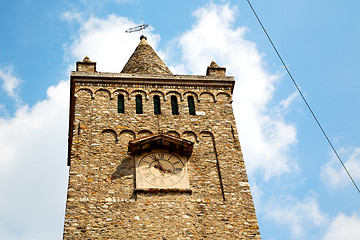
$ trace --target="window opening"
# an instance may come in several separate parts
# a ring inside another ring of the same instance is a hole
[[[154,99],[154,114],[156,115],[160,115],[161,113],[160,98],[158,95],[155,95],[153,99]]]
[[[136,114],[143,114],[143,110],[142,97],[141,95],[136,95]]]
[[[171,103],[172,111],[172,115],[179,115],[178,109],[178,105],[177,98],[176,96],[171,96]]]
[[[189,114],[192,115],[196,115],[195,110],[195,105],[193,96],[188,96],[188,100]]]
[[[125,112],[124,105],[124,95],[120,94],[118,96],[118,113],[123,113]]]

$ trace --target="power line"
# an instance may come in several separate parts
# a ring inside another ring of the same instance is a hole
[[[266,30],[249,0],[247,0],[248,3],[258,21],[267,37],[276,53],[283,65],[291,79],[297,90],[301,96],[306,105],[317,124],[326,139],[343,167],[355,187],[360,194],[360,191],[357,185],[349,172],[346,167],[336,150],[325,132],[320,123],[316,117],[310,106],[306,100],[300,89],[297,84],[283,60],[274,44]]]

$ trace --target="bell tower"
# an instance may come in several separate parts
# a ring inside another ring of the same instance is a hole
[[[232,109],[232,94],[235,82],[233,77],[225,75],[226,69],[218,66],[213,60],[203,76],[185,75],[174,75],[142,36],[139,44],[120,73],[96,72],[96,64],[87,57],[76,63],[76,71],[71,72],[70,107],[68,152],[68,163],[70,169],[63,239],[261,239]]]

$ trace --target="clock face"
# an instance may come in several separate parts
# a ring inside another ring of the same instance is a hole
[[[159,152],[154,152],[148,153],[142,156],[138,160],[137,170],[138,172],[138,177],[142,177],[141,178],[140,182],[145,181],[147,186],[160,187],[170,187],[175,186],[184,181],[184,177],[186,174],[186,165],[185,161],[175,154],[173,154],[166,152]]]

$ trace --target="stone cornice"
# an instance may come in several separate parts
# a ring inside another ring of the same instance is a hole
[[[124,84],[153,85],[182,86],[194,86],[217,87],[229,87],[233,93],[235,81],[233,76],[213,76],[191,75],[155,75],[133,74],[116,73],[100,72],[82,72],[72,71],[71,74],[71,80],[76,82],[91,83],[101,83]]]

